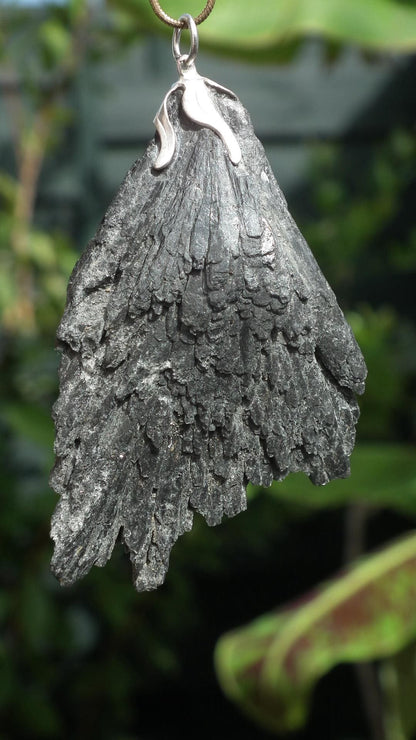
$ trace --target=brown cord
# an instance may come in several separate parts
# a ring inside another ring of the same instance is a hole
[[[162,9],[158,0],[149,0],[152,8],[157,16],[165,23],[170,26],[177,28],[182,28],[186,27],[186,23],[184,21],[176,20],[165,13]],[[212,11],[215,4],[216,0],[208,0],[204,9],[198,16],[194,18],[196,25],[200,24],[209,16]]]

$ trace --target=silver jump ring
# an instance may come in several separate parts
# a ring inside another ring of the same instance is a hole
[[[195,60],[197,56],[199,47],[199,40],[197,26],[193,17],[189,14],[185,14],[180,17],[179,21],[185,25],[175,28],[173,35],[172,45],[172,49],[174,57],[177,61],[181,61],[186,66],[190,66]],[[187,55],[183,55],[180,48],[180,41],[182,32],[186,26],[189,30],[191,35],[191,42],[190,49]]]

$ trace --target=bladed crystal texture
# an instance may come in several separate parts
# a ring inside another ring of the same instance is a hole
[[[195,511],[213,526],[246,508],[246,483],[266,485],[284,479],[291,471],[304,471],[316,485],[347,476],[359,412],[355,395],[363,392],[366,370],[362,354],[330,288],[293,219],[243,105],[227,92],[211,86],[212,103],[236,141],[242,158],[235,164],[219,132],[193,121],[180,89],[173,90],[164,104],[175,138],[169,166],[155,168],[164,141],[152,140],[143,157],[132,166],[97,231],[76,266],[70,280],[66,308],[58,330],[58,346],[61,351],[60,394],[53,411],[56,428],[56,462],[50,481],[60,498],[51,526],[55,547],[52,568],[61,582],[68,585],[97,565],[105,565],[119,536],[129,550],[137,590],[155,589],[165,578],[172,546],[181,534],[191,529]]]

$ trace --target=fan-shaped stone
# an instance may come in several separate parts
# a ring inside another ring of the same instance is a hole
[[[56,462],[50,481],[61,498],[53,518],[52,536],[55,541],[53,569],[62,583],[69,584],[109,558],[119,533],[130,551],[137,590],[155,589],[165,578],[171,548],[181,534],[192,527],[193,513],[199,511],[211,526],[245,509],[247,481],[267,485],[293,471],[304,471],[316,485],[348,474],[358,412],[354,394],[363,392],[366,370],[362,355],[329,286],[291,216],[244,108],[226,94],[212,93],[217,107],[241,144],[242,161],[234,166],[217,134],[191,123],[180,110],[177,92],[169,98],[170,114],[176,128],[177,151],[171,166],[160,172],[152,168],[157,156],[157,141],[151,142],[144,156],[132,166],[97,232],[77,264],[70,281],[66,309],[57,334],[61,351],[60,396],[53,409],[56,426]]]

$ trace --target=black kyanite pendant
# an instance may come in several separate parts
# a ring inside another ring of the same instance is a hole
[[[294,471],[304,471],[316,485],[347,476],[359,412],[354,394],[364,392],[365,362],[333,293],[290,214],[245,109],[231,93],[197,77],[181,57],[182,83],[167,96],[156,120],[159,136],[129,171],[119,191],[70,277],[66,310],[58,330],[58,345],[62,353],[59,398],[54,406],[56,463],[50,481],[60,499],[51,524],[55,548],[52,567],[62,584],[69,584],[109,559],[119,534],[130,553],[137,590],[154,589],[164,581],[172,546],[180,535],[191,528],[194,512],[200,512],[211,526],[246,509],[246,483],[268,485]],[[218,117],[215,124],[206,120],[214,107]]]

